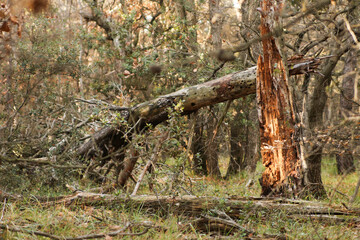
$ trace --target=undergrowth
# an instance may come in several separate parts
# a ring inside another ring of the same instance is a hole
[[[138,236],[107,236],[103,239],[205,239],[220,237],[217,232],[201,232],[191,225],[189,217],[173,214],[170,209],[167,214],[148,212],[144,208],[138,207],[129,208],[121,205],[115,206],[99,206],[95,207],[83,206],[71,206],[67,207],[60,205],[45,207],[33,200],[35,194],[49,197],[59,195],[59,191],[55,191],[40,184],[39,187],[34,185],[28,196],[30,201],[4,201],[1,205],[1,224],[21,226],[28,230],[44,232],[63,237],[73,237],[97,233],[109,233],[123,228],[125,224],[130,222],[134,224],[126,232],[143,233]],[[259,235],[266,234],[284,235],[289,239],[360,239],[360,224],[351,222],[330,223],[321,219],[316,220],[308,217],[287,214],[280,210],[269,213],[249,207],[248,211],[244,211],[239,219],[235,219],[238,224],[247,229],[251,229]],[[251,196],[260,196],[260,186],[258,182],[263,167],[259,164],[255,173],[250,173],[243,172],[226,180],[220,180],[191,176],[192,186],[192,192],[198,196],[212,196],[223,198],[234,196],[246,197]],[[349,200],[353,194],[359,177],[358,171],[346,176],[336,175],[336,161],[332,158],[324,158],[322,169],[322,174],[324,185],[330,197],[322,203],[356,208],[360,208],[360,201],[359,197],[350,205]],[[10,231],[0,230],[0,239],[48,239],[48,238],[26,233],[18,233]],[[147,188],[147,182],[145,181],[137,194],[154,194]],[[244,238],[243,232],[228,234],[228,239],[240,239]],[[85,183],[80,187],[85,191],[91,189],[91,184]],[[135,223],[150,223],[153,227],[148,228],[148,232],[144,233],[147,228],[140,224]],[[72,194],[67,191],[62,194]],[[119,194],[125,193],[120,190]],[[227,236],[224,232],[222,237]],[[128,188],[133,187],[129,184]]]

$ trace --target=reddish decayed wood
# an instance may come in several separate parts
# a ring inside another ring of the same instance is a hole
[[[268,195],[272,193],[276,195],[285,193],[284,185],[295,184],[299,178],[298,169],[299,171],[300,161],[297,152],[296,145],[293,138],[294,132],[294,115],[290,102],[288,86],[285,70],[281,57],[273,37],[269,37],[262,40],[263,48],[263,57],[260,56],[258,60],[257,80],[257,95],[261,142],[261,151],[263,163],[266,168],[262,176],[262,195]],[[268,0],[264,0],[262,5],[260,30],[263,37],[271,32],[269,23],[274,23],[282,6],[274,4],[274,1]],[[290,183],[290,180],[295,180],[295,182]]]

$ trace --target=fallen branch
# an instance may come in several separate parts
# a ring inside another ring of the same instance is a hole
[[[259,210],[271,213],[281,211],[289,215],[299,214],[312,216],[313,215],[360,216],[360,210],[356,209],[345,209],[344,207],[330,206],[316,202],[278,198],[257,198],[253,197],[245,198],[231,197],[227,198],[207,197],[198,197],[190,195],[178,196],[152,196],[146,195],[124,196],[117,196],[109,194],[102,194],[83,192],[76,192],[74,194],[55,201],[48,201],[43,203],[44,206],[61,205],[72,206],[76,205],[87,206],[94,206],[105,205],[110,208],[122,205],[144,209],[148,212],[171,212],[175,214],[183,214],[189,216],[198,216],[205,211],[221,208],[226,209],[226,214],[236,218],[241,217],[241,211],[252,209]]]
[[[127,223],[124,227],[116,231],[105,233],[96,234],[92,234],[75,237],[64,237],[50,234],[45,232],[29,230],[19,226],[9,226],[5,224],[0,224],[0,229],[2,229],[6,231],[17,232],[40,236],[45,237],[52,239],[59,240],[77,240],[92,239],[103,238],[107,236],[113,237],[114,236],[139,236],[144,234],[148,232],[148,231],[151,227],[155,227],[151,224],[147,224],[140,223],[142,224],[137,224]],[[133,226],[144,226],[145,228],[146,229],[141,232],[135,233],[127,232],[123,232],[126,230],[131,227],[135,227]]]
[[[144,168],[140,175],[138,180],[131,195],[131,196],[135,196],[145,175],[148,170],[149,167],[153,164],[155,164],[158,156],[158,153],[161,148],[163,142],[167,139],[169,132],[168,130],[160,139],[158,143],[157,143],[153,152],[150,158]]]
[[[241,210],[246,210],[253,209],[268,212],[273,212],[282,211],[289,215],[301,214],[302,215],[322,215],[353,216],[360,217],[360,209],[350,208],[346,208],[342,206],[331,206],[317,202],[310,201],[281,198],[249,197],[238,197],[234,196],[225,198],[203,196],[199,197],[191,195],[175,196],[167,196],[137,195],[133,196],[125,195],[116,196],[111,194],[105,194],[77,191],[73,194],[65,196],[61,196],[52,198],[42,197],[38,197],[26,198],[20,195],[13,195],[0,190],[0,200],[2,201],[7,197],[7,201],[21,201],[26,199],[27,202],[35,201],[45,207],[57,205],[74,206],[101,206],[105,205],[109,208],[121,205],[132,207],[139,207],[149,212],[154,212],[163,211],[190,216],[198,216],[207,211],[215,209],[227,209],[226,214],[235,218],[241,216]]]
[[[55,164],[56,161],[54,161],[53,162],[52,157],[31,158],[12,158],[1,155],[0,156],[0,161],[6,162],[14,164],[22,164],[38,166],[49,166],[54,168],[65,169],[85,169],[88,167],[85,165],[63,165]]]
[[[258,236],[257,232],[244,227],[238,224],[234,219],[238,219],[244,217],[244,213],[252,214],[256,212],[261,212],[266,215],[280,213],[294,219],[298,219],[306,221],[309,219],[335,225],[342,222],[359,224],[360,209],[348,209],[342,206],[330,206],[317,202],[279,198],[247,197],[229,197],[225,198],[213,197],[197,197],[192,195],[176,196],[129,196],[127,195],[117,196],[109,194],[101,194],[78,191],[71,195],[59,197],[53,200],[47,200],[43,197],[28,199],[18,195],[10,199],[18,201],[24,200],[31,205],[33,201],[45,207],[60,205],[71,207],[78,206],[105,206],[110,209],[122,206],[127,209],[135,208],[148,213],[165,214],[163,215],[174,214],[194,218],[189,224],[185,224],[184,227],[194,227],[200,231],[209,232],[231,233],[240,232],[248,236]],[[6,229],[10,231],[20,232],[42,236],[54,239],[81,239],[100,238],[106,236],[128,236],[145,234],[149,228],[159,228],[147,223],[144,225],[136,224],[132,224],[131,227],[138,226],[142,226],[146,228],[143,232],[137,233],[126,233],[124,228],[117,231],[108,233],[87,235],[76,237],[66,238],[42,232],[29,230],[18,226],[9,226],[4,224],[0,225],[0,229]],[[286,235],[271,235],[265,234],[261,237],[276,239],[286,239]],[[0,192],[0,199],[4,199],[4,192]],[[12,196],[7,193],[7,197]]]
[[[207,214],[203,215],[199,218],[198,218],[191,223],[192,225],[196,226],[196,228],[207,232],[212,231],[219,231],[225,233],[229,233],[235,231],[240,231],[248,235],[251,234],[255,235],[256,233],[241,226],[237,223],[224,212],[217,210],[212,210],[211,213],[216,216],[211,216]]]

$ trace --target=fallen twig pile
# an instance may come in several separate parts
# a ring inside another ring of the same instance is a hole
[[[196,228],[199,232],[216,232],[222,234],[228,234],[237,232],[241,232],[244,236],[260,236],[255,230],[248,229],[237,223],[234,219],[240,219],[250,215],[256,215],[259,211],[265,215],[273,213],[279,213],[284,214],[291,218],[319,221],[329,224],[336,224],[340,222],[346,222],[353,224],[359,224],[360,210],[336,206],[330,206],[322,203],[309,201],[278,198],[248,197],[229,197],[225,198],[211,197],[199,197],[190,195],[178,196],[152,196],[148,195],[130,196],[127,195],[117,196],[110,194],[103,194],[77,191],[73,194],[54,198],[34,197],[27,199],[27,203],[35,201],[45,207],[60,205],[69,207],[78,206],[105,206],[108,208],[115,208],[120,205],[126,208],[135,208],[148,213],[155,213],[165,215],[172,214],[185,216],[189,217],[190,222],[182,225],[184,229]],[[47,237],[53,239],[82,239],[101,238],[107,236],[143,235],[151,228],[160,228],[154,224],[126,223],[123,228],[112,232],[86,235],[77,237],[65,237],[52,235],[44,232],[28,230],[24,227],[16,226],[12,224],[0,224],[0,229],[37,235]],[[22,195],[13,195],[0,191],[0,200],[19,201],[26,200]],[[286,239],[286,235],[278,235],[262,234],[262,238]],[[143,226],[143,230],[139,232],[127,232],[128,228]],[[166,228],[160,227],[165,232]]]

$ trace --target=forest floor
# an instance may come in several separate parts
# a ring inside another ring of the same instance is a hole
[[[196,217],[191,217],[173,212],[169,209],[161,212],[147,211],[146,207],[119,205],[96,204],[96,206],[76,204],[72,205],[58,204],[45,207],[42,201],[35,202],[33,195],[50,197],[62,194],[71,195],[70,191],[59,192],[43,187],[34,187],[27,200],[15,201],[5,200],[0,206],[0,225],[3,229],[0,233],[0,239],[108,239],[210,239],[214,238],[221,239],[360,239],[360,217],[357,213],[354,218],[348,219],[335,216],[322,216],[315,218],[306,215],[296,214],[290,214],[280,209],[269,212],[260,209],[248,208],[248,211],[242,211],[238,218],[228,218],[235,227],[231,228],[222,228],[221,233],[213,230],[207,231],[196,227],[194,221]],[[254,174],[242,173],[227,180],[217,180],[206,178],[194,178],[194,188],[197,196],[208,196],[222,198],[233,196],[243,197],[260,196],[260,187],[257,180],[261,174],[262,168],[260,164]],[[353,194],[359,177],[359,171],[345,176],[336,175],[336,164],[334,158],[323,159],[322,176],[329,198],[320,202],[325,206],[332,206],[349,210],[360,208],[360,200],[359,196],[350,206],[349,200]],[[138,195],[151,194],[146,185],[138,191]],[[216,211],[225,212],[230,209],[219,206]],[[85,191],[90,190],[91,185],[80,187]],[[207,211],[203,213],[214,216],[214,212]],[[252,178],[252,183],[248,184]]]

